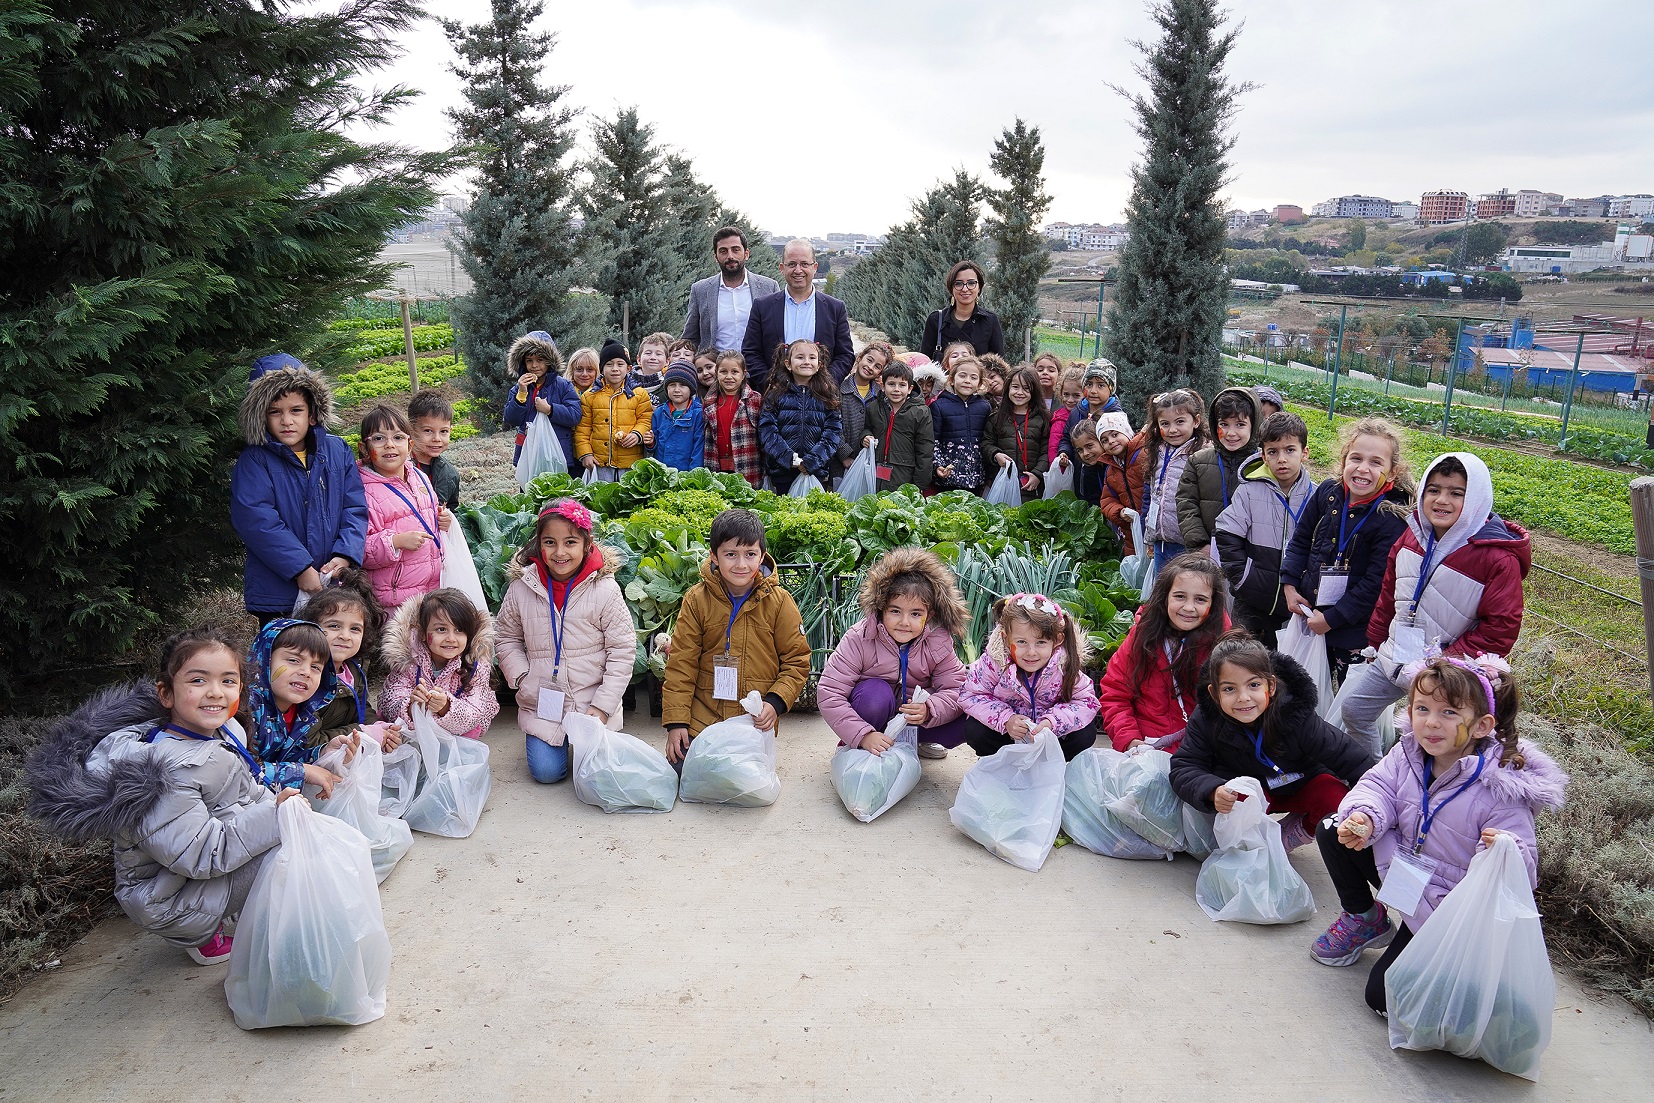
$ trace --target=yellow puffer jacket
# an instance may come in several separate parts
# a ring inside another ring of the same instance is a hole
[[[738,700],[714,700],[714,660],[724,653],[726,627],[729,631],[729,653],[738,663],[738,698],[756,689],[774,706],[778,716],[791,708],[805,685],[810,669],[811,651],[794,598],[777,580],[774,560],[766,554],[762,574],[730,626],[732,602],[709,557],[701,566],[701,580],[685,594],[672,636],[662,693],[664,726],[688,725],[692,736],[715,722],[745,714]]]
[[[653,403],[646,390],[636,387],[629,396],[622,387],[617,389],[604,385],[581,393],[582,416],[573,433],[577,462],[591,455],[598,466],[629,469],[645,456],[646,448],[642,443],[632,446],[617,445],[615,439],[628,433],[648,434],[651,430]]]

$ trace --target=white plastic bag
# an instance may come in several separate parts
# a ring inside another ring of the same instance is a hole
[[[584,713],[566,713],[562,723],[572,760],[571,777],[575,795],[580,801],[600,808],[605,812],[669,812],[677,799],[678,776],[663,753],[633,735],[612,731],[594,717]]]
[[[1049,728],[1040,728],[1030,743],[1015,742],[976,763],[965,775],[949,813],[950,821],[968,836],[1005,861],[1028,871],[1039,871],[1053,846],[1061,823],[1064,798],[1065,763],[1059,741]]]
[[[1152,549],[1146,545],[1143,536],[1143,527],[1140,515],[1136,510],[1124,509],[1121,515],[1127,519],[1135,553],[1122,558],[1120,568],[1122,582],[1129,587],[1141,587],[1152,562]]]
[[[418,790],[406,811],[405,819],[413,830],[456,838],[468,837],[475,828],[491,791],[491,777],[488,763],[489,747],[479,739],[454,736],[443,729],[424,707],[416,705],[412,710],[413,738],[418,747],[423,770]]]
[[[391,954],[367,840],[347,822],[315,813],[303,799],[287,799],[277,810],[282,844],[265,857],[240,916],[233,941],[224,993],[237,1025],[246,1030],[283,1026],[360,1025],[384,1016]]]
[[[1021,506],[1022,502],[1019,470],[1015,462],[1002,467],[993,481],[984,497],[988,504],[1016,508]]]
[[[352,762],[346,765],[344,748],[340,747],[321,756],[316,764],[343,778],[334,788],[331,798],[312,797],[312,805],[317,811],[345,822],[360,831],[370,844],[372,864],[377,882],[382,882],[412,845],[411,830],[406,822],[393,816],[386,816],[379,812],[384,769],[381,747],[372,738],[364,736]]]
[[[895,742],[891,747],[878,755],[860,748],[843,747],[836,751],[831,762],[831,772],[835,787],[845,808],[861,822],[871,822],[912,791],[920,779],[921,767],[917,751],[918,731],[899,711],[887,726],[884,734]],[[912,692],[911,702],[917,704],[928,699],[929,693],[921,687]]]
[[[440,581],[442,586],[459,589],[480,612],[489,610],[479,575],[460,522],[456,517],[443,533],[443,564]]]
[[[741,702],[748,715],[711,724],[692,740],[683,762],[678,797],[686,802],[731,804],[744,807],[758,807],[773,804],[780,794],[781,784],[777,771],[777,751],[774,731],[759,730],[752,719],[763,709],[762,697],[754,690]]]
[[[848,502],[877,491],[876,462],[876,453],[873,444],[864,447],[858,456],[852,463],[840,483],[838,494]]]
[[[1139,860],[1172,859],[1172,852],[1150,843],[1128,827],[1108,809],[1108,802],[1121,796],[1130,756],[1110,748],[1093,747],[1082,752],[1067,764],[1061,829],[1077,844],[1096,853],[1114,858]]]
[[[1306,671],[1315,685],[1317,695],[1317,715],[1335,726],[1342,728],[1341,715],[1336,710],[1330,664],[1325,639],[1310,629],[1304,616],[1293,612],[1288,623],[1277,632],[1278,650],[1297,661]]]
[[[1353,695],[1359,667],[1352,664],[1324,716],[1327,721],[1340,729],[1344,729],[1343,710],[1347,699]],[[1379,713],[1376,724],[1381,742],[1380,756],[1394,746],[1398,739],[1395,718],[1395,704],[1390,704]],[[1407,701],[1404,693],[1401,702]]]
[[[1169,851],[1178,851],[1184,848],[1183,803],[1172,790],[1169,778],[1171,756],[1168,751],[1146,747],[1131,755],[1120,768],[1118,793],[1109,800],[1108,810],[1126,826],[1151,844]]]
[[[519,486],[526,486],[532,479],[541,474],[562,474],[567,472],[567,461],[554,427],[545,413],[536,413],[526,428],[524,444],[516,464],[516,480]]]
[[[1203,860],[1217,849],[1214,814],[1203,812],[1185,803],[1183,809],[1184,835],[1184,845],[1183,852],[1198,860]]]
[[[1054,463],[1045,476],[1045,484],[1042,497],[1048,499],[1054,498],[1065,491],[1074,492],[1075,474],[1074,462],[1071,460],[1066,467],[1059,468]]]
[[[795,498],[805,498],[812,491],[825,489],[820,481],[813,474],[803,473],[794,479],[788,492],[788,496]]]
[[[1238,801],[1230,813],[1217,815],[1214,828],[1218,849],[1203,862],[1196,884],[1196,901],[1211,919],[1267,925],[1293,923],[1307,919],[1317,910],[1309,886],[1291,866],[1282,842],[1280,825],[1267,814],[1262,786],[1256,778],[1244,777],[1227,782],[1227,787],[1248,797]]]
[[[582,478],[582,484],[588,487],[596,485],[601,481],[597,468],[594,466],[585,469]]]
[[[1513,837],[1501,832],[1492,847],[1474,856],[1465,877],[1451,890],[1393,962],[1385,977],[1390,1046],[1416,1050],[1441,1050],[1484,1061],[1505,1072],[1536,1080],[1539,1060],[1550,1041],[1556,986],[1524,860]]]
[[[382,815],[398,818],[404,817],[417,791],[421,765],[418,746],[408,737],[392,751],[381,755],[382,777],[379,810]]]
[[[332,574],[320,574],[321,589],[313,593],[300,589],[298,592],[290,615],[295,618],[299,617],[306,605],[330,585],[332,580]]]

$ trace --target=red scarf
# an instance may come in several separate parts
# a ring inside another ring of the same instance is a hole
[[[590,549],[587,556],[574,576],[566,581],[560,581],[552,578],[544,563],[536,557],[534,561],[541,581],[547,588],[552,598],[560,607],[566,603],[568,593],[580,583],[603,567],[604,559],[601,550],[594,545]]]
[[[718,452],[720,459],[719,469],[725,471],[733,471],[733,447],[731,437],[732,424],[740,404],[740,396],[719,393],[715,406],[715,415]]]

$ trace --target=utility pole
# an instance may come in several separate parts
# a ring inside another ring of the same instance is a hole
[[[1654,477],[1643,476],[1630,483],[1630,502],[1632,510],[1645,631],[1645,644],[1649,659],[1648,668],[1654,680],[1654,572],[1640,565],[1654,560]],[[1651,681],[1651,693],[1654,693],[1654,681]]]
[[[1338,382],[1341,365],[1341,359],[1347,314],[1347,305],[1341,305],[1338,336],[1338,342],[1332,376],[1332,384],[1331,399],[1329,403],[1329,423],[1334,422],[1336,405]]]
[[[1576,388],[1583,346],[1583,339],[1584,335],[1583,329],[1578,336],[1575,355],[1570,376],[1570,383],[1563,407],[1560,439],[1558,445],[1558,449],[1565,449],[1571,412],[1571,406]]]
[[[1464,318],[1460,316],[1457,320],[1457,329],[1451,357],[1448,363],[1445,387],[1444,417],[1442,423],[1442,435],[1449,435],[1451,409],[1455,386],[1460,349],[1464,335]]]

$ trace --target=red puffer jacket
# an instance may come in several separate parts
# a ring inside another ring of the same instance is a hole
[[[1117,750],[1124,751],[1135,740],[1153,741],[1167,735],[1179,734],[1179,739],[1161,748],[1174,753],[1181,740],[1180,735],[1196,712],[1200,687],[1196,685],[1178,685],[1168,663],[1159,660],[1149,671],[1139,671],[1132,652],[1143,613],[1139,610],[1136,622],[1110,660],[1098,687],[1098,697],[1103,728]],[[1231,627],[1228,616],[1224,613],[1224,629]],[[1201,653],[1198,658],[1203,665],[1207,656]]]

